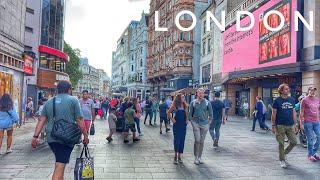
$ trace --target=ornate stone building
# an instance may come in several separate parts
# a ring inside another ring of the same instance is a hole
[[[152,89],[153,93],[161,97],[168,95],[170,92],[191,86],[199,83],[199,71],[201,34],[200,33],[201,24],[197,23],[196,27],[192,31],[184,32],[179,30],[174,23],[176,15],[183,10],[189,10],[195,14],[199,23],[200,16],[203,10],[207,8],[208,4],[208,0],[152,0],[150,4],[150,11],[148,39],[148,58],[147,62],[148,70],[148,79],[152,84],[153,88]],[[186,14],[180,17],[180,24],[184,27],[189,27],[192,23],[192,17]],[[155,11],[159,11],[159,23],[160,27],[167,27],[169,31],[163,32],[155,31]]]

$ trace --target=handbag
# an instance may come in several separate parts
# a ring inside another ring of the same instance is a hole
[[[95,133],[95,127],[93,123],[92,124],[90,128],[90,135],[94,135]]]
[[[76,159],[76,161],[74,171],[74,179],[77,180],[93,180],[94,178],[94,158],[90,156],[89,150],[87,146],[88,145],[85,145],[82,150],[80,157]],[[85,153],[85,157],[83,157],[83,153]]]
[[[79,143],[79,139],[81,138],[81,132],[77,124],[76,123],[72,123],[64,119],[61,119],[57,120],[56,117],[55,96],[53,99],[53,118],[54,122],[53,127],[51,132],[51,136],[58,140],[60,140],[64,142],[66,144],[74,145],[78,143]]]

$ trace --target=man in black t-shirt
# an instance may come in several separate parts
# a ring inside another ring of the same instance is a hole
[[[149,114],[149,125],[152,126],[152,125],[151,121],[153,116],[152,107],[153,103],[148,97],[146,100],[145,108],[144,108],[146,112],[145,118],[144,120],[144,124],[146,124],[146,121]]]
[[[224,103],[220,100],[219,101],[220,95],[219,91],[218,93],[217,91],[215,94],[215,97],[213,101],[211,101],[211,103],[213,114],[213,119],[210,125],[209,131],[213,141],[214,141],[213,146],[214,150],[218,148],[218,143],[220,135],[220,130],[221,124],[225,124],[226,120],[225,113],[225,107]]]
[[[287,84],[283,84],[279,86],[278,90],[280,94],[280,97],[276,98],[273,105],[272,114],[272,131],[276,136],[276,138],[279,144],[279,154],[280,166],[283,168],[287,168],[288,164],[287,159],[286,161],[286,156],[294,147],[297,143],[296,137],[295,134],[296,129],[294,129],[294,124],[296,124],[296,112],[294,108],[295,106],[295,100],[291,97],[289,97],[290,89],[288,85]],[[285,149],[284,147],[285,135],[288,139],[290,143]]]

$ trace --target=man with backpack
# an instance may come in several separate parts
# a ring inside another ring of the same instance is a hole
[[[55,167],[52,179],[64,179],[64,175],[65,167],[69,162],[71,153],[75,144],[79,141],[82,133],[84,135],[83,144],[86,145],[89,143],[88,134],[85,127],[82,113],[79,102],[75,97],[71,96],[71,84],[66,81],[60,81],[57,86],[58,91],[58,95],[51,99],[45,104],[35,130],[35,132],[31,143],[33,148],[36,148],[39,144],[39,135],[46,124],[47,143],[48,142],[50,148],[54,154],[56,160]],[[67,128],[60,127],[63,123],[69,127]]]
[[[193,129],[194,136],[195,140],[194,147],[194,153],[195,159],[194,164],[198,165],[203,163],[201,158],[204,144],[204,141],[213,117],[212,111],[212,107],[209,101],[204,98],[204,94],[205,90],[201,88],[197,90],[197,99],[196,99],[192,102],[191,102],[189,110],[189,119],[191,122]]]

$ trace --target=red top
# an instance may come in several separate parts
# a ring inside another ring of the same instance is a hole
[[[59,50],[43,45],[40,45],[39,48],[39,52],[45,53],[56,56],[57,57],[61,58],[66,62],[70,61],[69,60],[69,58],[67,54]]]

